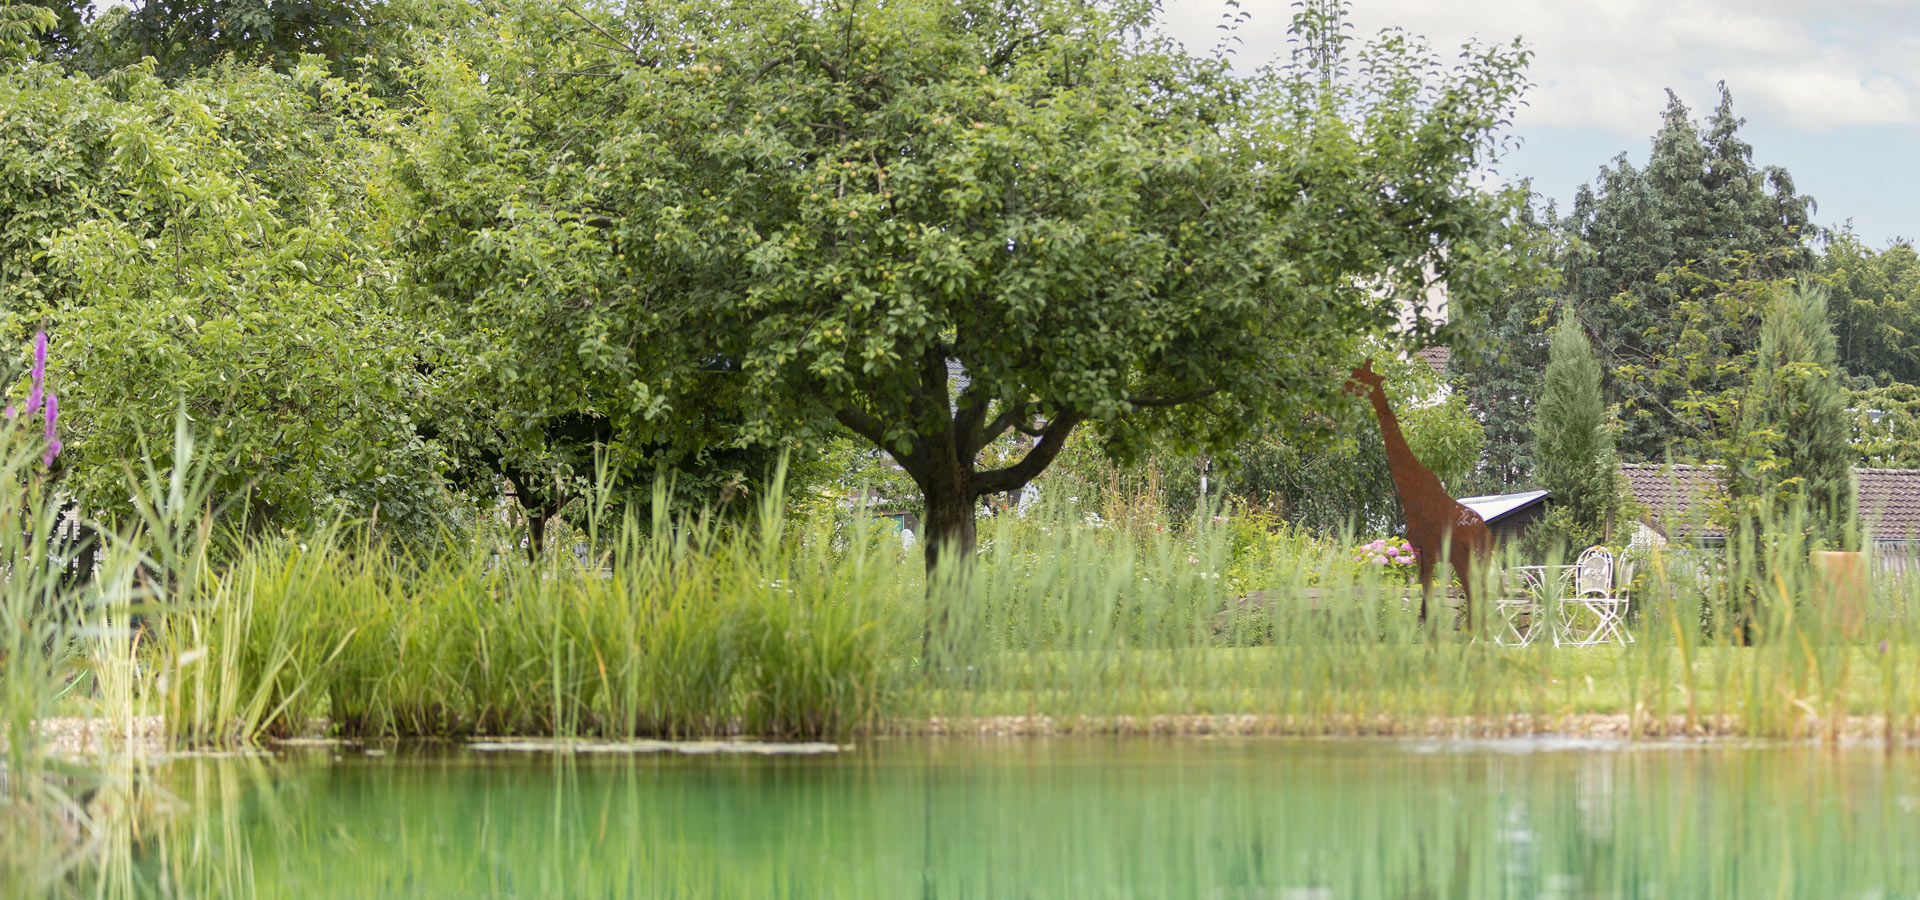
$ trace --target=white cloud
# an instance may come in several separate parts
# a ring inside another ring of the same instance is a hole
[[[1741,115],[1791,130],[1817,131],[1850,125],[1906,124],[1920,121],[1920,83],[1910,62],[1920,51],[1920,3],[1907,0],[1459,0],[1355,0],[1352,20],[1361,36],[1392,24],[1428,37],[1437,48],[1452,48],[1471,38],[1500,43],[1520,35],[1536,53],[1529,74],[1535,84],[1516,126],[1601,128],[1625,135],[1647,135],[1653,130],[1671,87],[1701,115],[1717,103],[1713,83],[1725,78]],[[1241,30],[1240,58],[1252,63],[1284,54],[1288,5],[1278,0],[1244,3],[1253,18]],[[1225,0],[1165,0],[1167,32],[1200,50],[1214,45]]]

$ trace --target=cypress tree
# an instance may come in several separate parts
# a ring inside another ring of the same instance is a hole
[[[1829,324],[1827,291],[1804,279],[1790,289],[1779,290],[1769,303],[1761,326],[1760,343],[1747,410],[1747,433],[1764,436],[1768,465],[1756,465],[1754,460],[1728,461],[1751,472],[1760,497],[1771,502],[1805,504],[1809,537],[1833,547],[1844,544],[1857,502],[1851,474],[1850,420],[1834,334]]]
[[[1615,457],[1612,437],[1606,426],[1601,369],[1582,325],[1569,308],[1565,309],[1552,335],[1542,393],[1536,407],[1534,438],[1538,483],[1551,492],[1563,514],[1562,537],[1577,543],[1599,538],[1615,505]]]

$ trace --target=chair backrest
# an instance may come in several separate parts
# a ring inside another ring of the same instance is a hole
[[[1582,552],[1576,564],[1574,596],[1610,596],[1613,585],[1614,559],[1610,551],[1600,546],[1593,546]]]
[[[1614,576],[1615,586],[1615,594],[1622,597],[1627,596],[1632,589],[1635,574],[1641,555],[1629,548],[1616,559]]]

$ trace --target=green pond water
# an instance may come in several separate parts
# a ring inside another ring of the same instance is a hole
[[[108,874],[112,894],[197,897],[1178,898],[1920,898],[1920,751],[1770,746],[1518,742],[1062,739],[996,742],[877,740],[836,756],[786,758],[493,752],[401,747],[376,757],[351,748],[291,751],[269,759],[177,760],[159,771],[159,780],[193,811],[150,834]]]

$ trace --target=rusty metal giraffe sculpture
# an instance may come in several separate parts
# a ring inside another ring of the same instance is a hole
[[[1485,572],[1492,555],[1492,536],[1482,517],[1450,496],[1438,478],[1412,454],[1385,393],[1381,376],[1372,371],[1370,360],[1353,370],[1346,389],[1355,395],[1366,394],[1374,407],[1384,441],[1389,468],[1405,511],[1408,540],[1418,552],[1418,572],[1422,587],[1420,621],[1426,623],[1435,563],[1445,551],[1466,594],[1469,628],[1474,624],[1474,601],[1478,585],[1476,574]]]

